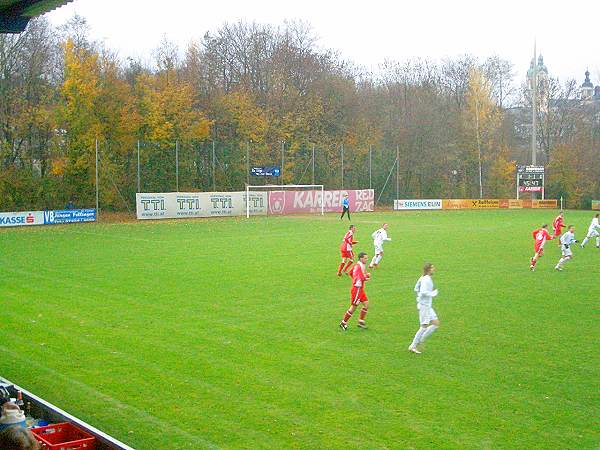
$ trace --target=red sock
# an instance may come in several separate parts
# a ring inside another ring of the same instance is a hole
[[[342,262],[339,267],[338,270],[338,275],[340,275],[344,267],[344,264],[346,263]]]
[[[343,320],[343,322],[347,323],[350,318],[352,317],[353,312],[351,312],[348,310],[345,314]]]
[[[360,321],[364,321],[365,317],[367,313],[367,309],[363,308],[362,308],[360,312],[359,319]]]
[[[537,261],[536,259],[532,259],[531,261],[531,265],[534,266],[536,265]]]
[[[346,263],[346,267],[344,268],[344,272],[347,272],[350,266],[352,265],[353,261],[349,261]]]

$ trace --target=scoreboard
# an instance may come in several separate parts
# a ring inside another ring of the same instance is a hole
[[[519,193],[529,192],[534,193],[541,192],[543,197],[544,192],[545,170],[544,166],[525,166],[517,165],[517,198],[519,198]]]

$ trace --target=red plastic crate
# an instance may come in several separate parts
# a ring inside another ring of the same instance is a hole
[[[44,450],[77,450],[81,449],[92,450],[95,448],[95,437],[70,423],[59,423],[42,427],[34,428],[31,430],[36,438],[41,444]]]

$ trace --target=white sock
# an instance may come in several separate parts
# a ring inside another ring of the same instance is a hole
[[[587,238],[589,237],[586,237],[581,244],[582,247],[584,247],[587,243],[589,239]]]
[[[427,331],[427,328],[420,327],[416,333],[410,347],[412,348],[416,347],[417,344],[421,342],[423,334]]]
[[[562,266],[562,265],[565,261],[565,259],[564,258],[560,258],[559,262],[557,263],[556,267],[558,267]]]
[[[376,258],[376,264],[379,264],[382,258],[382,257],[381,253],[380,255],[377,255]]]
[[[371,261],[370,265],[372,266],[376,264],[376,260],[377,256],[374,256]]]
[[[431,326],[427,327],[425,332],[422,336],[420,342],[424,342],[438,327],[437,325],[429,325]]]
[[[600,247],[600,237],[597,237],[596,240],[596,246],[599,247]]]

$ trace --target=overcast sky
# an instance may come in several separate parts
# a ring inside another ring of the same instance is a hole
[[[207,31],[214,31],[224,23],[241,20],[280,25],[287,19],[300,19],[309,23],[319,38],[319,47],[338,50],[343,57],[375,71],[384,59],[403,60],[416,56],[439,59],[468,53],[480,57],[496,54],[512,62],[519,78],[524,77],[532,57],[534,37],[551,75],[561,79],[574,78],[581,84],[587,67],[590,71],[593,84],[600,84],[600,39],[596,30],[600,13],[598,2],[584,1],[579,2],[524,0],[469,1],[461,0],[402,1],[308,0],[301,1],[229,0],[77,0],[46,15],[54,25],[63,24],[76,13],[86,18],[91,28],[92,37],[105,42],[106,46],[117,51],[122,58],[130,56],[150,62],[152,52],[164,37],[184,47],[192,40],[197,40]]]

